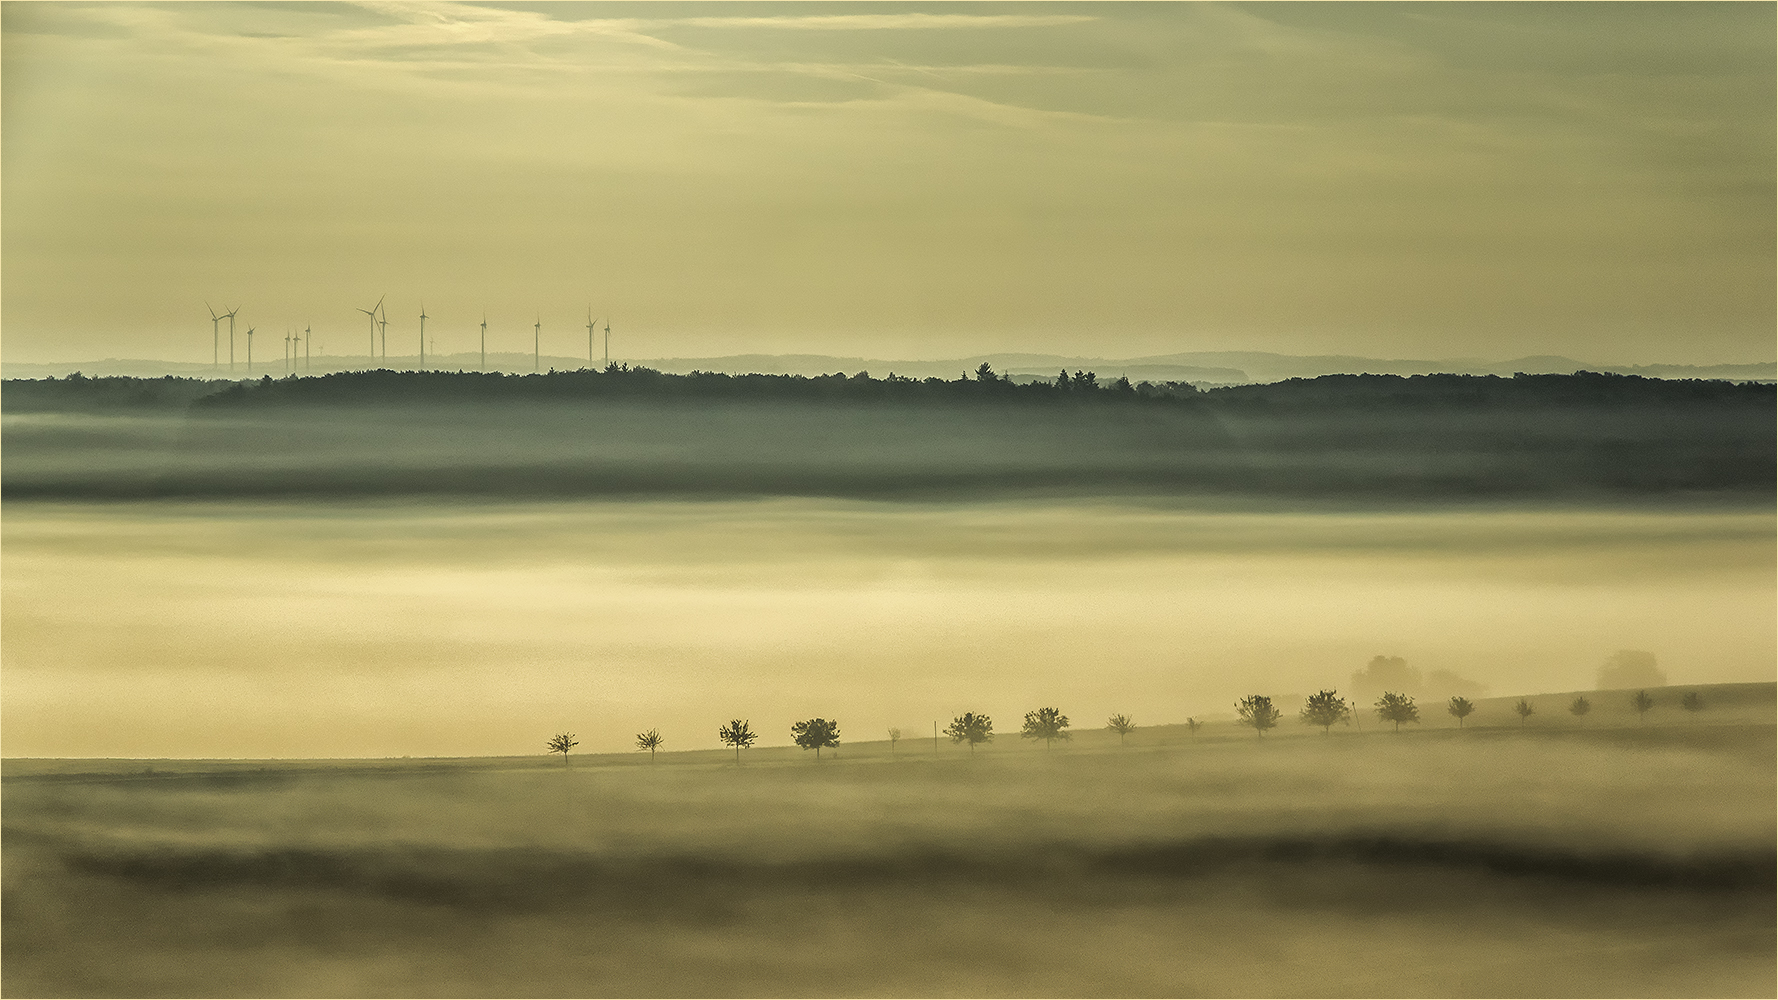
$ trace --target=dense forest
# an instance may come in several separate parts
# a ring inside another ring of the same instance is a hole
[[[1517,500],[1770,503],[1775,491],[1774,385],[1584,373],[1567,375],[1339,375],[1201,390],[1187,383],[1104,382],[1091,372],[1061,373],[1052,381],[1016,383],[983,366],[970,378],[688,374],[623,367],[532,374],[373,371],[238,382],[82,377],[4,382],[4,494],[8,499],[236,496],[799,495],[885,497],[1063,494],[1211,496],[1373,503]]]
[[[695,372],[679,375],[625,365],[521,375],[492,372],[401,371],[381,370],[236,381],[166,377],[158,379],[122,377],[6,380],[0,402],[6,412],[340,405],[361,406],[481,402],[555,402],[581,400],[850,402],[1186,405],[1245,411],[1260,409],[1396,409],[1429,407],[1646,406],[1772,408],[1773,383],[1659,379],[1582,371],[1567,375],[1333,375],[1201,390],[1188,382],[1132,383],[1127,379],[1101,380],[1095,372],[1059,372],[1056,380],[1017,382],[993,372],[984,364],[970,377],[953,379],[834,374],[823,376]]]

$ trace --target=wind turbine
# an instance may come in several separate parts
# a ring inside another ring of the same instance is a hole
[[[376,320],[381,329],[381,355],[385,363],[387,358],[386,347],[386,334],[387,318],[386,309],[384,309],[380,319]]]
[[[213,323],[213,370],[217,368],[219,364],[219,325],[221,317],[210,307],[206,300],[206,308],[211,312]]]
[[[608,368],[611,364],[609,350],[610,333],[611,331],[608,316],[605,320],[604,336],[605,334],[605,363]]]
[[[230,370],[232,374],[234,367],[234,353],[235,317],[240,307],[238,306],[223,315],[229,319],[231,328],[230,357]]]
[[[540,313],[534,328],[534,371],[540,370]]]
[[[588,323],[585,325],[589,335],[588,348],[589,355],[588,359],[590,365],[593,361],[594,339],[595,323],[591,314],[591,309],[589,303],[588,314]]]
[[[249,375],[251,374],[252,362],[252,357],[251,353],[252,345],[252,339],[254,331],[254,327],[250,327],[246,332],[247,342],[247,371]]]
[[[312,327],[306,325],[305,329],[303,342],[304,346],[304,363],[305,373],[311,372],[310,355],[310,348],[312,345]]]
[[[383,298],[379,298],[379,302],[370,310],[357,309],[357,311],[365,313],[370,317],[371,325],[371,338],[369,356],[373,362],[376,356],[377,330],[376,312],[382,307]]]
[[[426,347],[424,329],[424,325],[427,318],[422,301],[422,309],[419,316],[420,324],[420,368],[425,369],[425,351]]]
[[[481,370],[486,371],[486,360],[485,339],[487,324],[484,311],[484,317],[480,324],[481,334]]]
[[[284,344],[285,351],[284,362],[286,373],[288,373],[290,369],[292,343],[292,332],[290,328],[287,328]]]

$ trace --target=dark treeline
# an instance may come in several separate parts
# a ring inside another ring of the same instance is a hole
[[[952,379],[837,374],[820,376],[694,372],[682,375],[626,366],[518,375],[495,372],[396,371],[382,370],[237,381],[120,377],[6,380],[0,402],[8,412],[320,405],[380,405],[563,401],[605,399],[666,401],[905,402],[909,403],[1158,404],[1244,412],[1332,409],[1389,410],[1571,406],[1661,406],[1772,409],[1775,393],[1773,383],[1659,379],[1589,372],[1566,375],[1336,375],[1201,390],[1188,382],[1132,383],[1122,377],[1105,381],[1092,372],[1058,373],[1057,379],[1019,383],[993,372],[984,364],[971,376]]]
[[[377,371],[220,383],[186,379],[70,378],[4,383],[4,495],[8,498],[496,496],[807,496],[958,499],[1064,495],[1218,496],[1359,504],[1488,501],[1770,503],[1778,473],[1773,385],[1590,374],[1516,376],[1334,376],[1200,391],[1188,384],[1103,383],[1089,371],[1022,385],[986,370],[954,380],[843,376],[670,374],[620,367],[529,375]]]

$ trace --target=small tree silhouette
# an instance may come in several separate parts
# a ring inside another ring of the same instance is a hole
[[[1525,698],[1521,698],[1514,707],[1514,711],[1520,716],[1522,728],[1528,719],[1535,711],[1533,705]]]
[[[1655,705],[1654,699],[1644,690],[1640,690],[1632,697],[1632,704],[1639,716],[1639,721],[1645,721],[1645,713]]]
[[[1386,692],[1375,704],[1375,709],[1381,720],[1394,723],[1396,733],[1403,722],[1419,723],[1418,710],[1411,696],[1394,692]]]
[[[1682,708],[1688,712],[1695,713],[1704,709],[1704,702],[1700,694],[1696,692],[1688,692],[1682,696],[1681,703]]]
[[[646,750],[650,752],[652,761],[656,752],[660,746],[664,745],[664,740],[656,729],[651,729],[645,732],[637,734],[636,745],[638,750]]]
[[[1447,708],[1448,713],[1457,718],[1461,729],[1464,724],[1464,719],[1474,711],[1474,705],[1467,699],[1460,696],[1455,696],[1450,699]]]
[[[1281,714],[1279,710],[1273,707],[1269,697],[1262,695],[1252,695],[1241,698],[1236,704],[1237,712],[1243,724],[1255,728],[1259,737],[1263,738],[1264,731],[1275,727]]]
[[[740,764],[740,750],[749,747],[756,741],[757,737],[750,729],[748,720],[733,720],[719,729],[719,740],[723,743],[734,747],[736,754],[736,763]]]
[[[892,756],[894,756],[896,745],[902,735],[900,728],[890,727],[887,731],[891,744]]]
[[[805,750],[814,749],[818,761],[822,747],[837,747],[839,740],[839,733],[837,722],[816,718],[792,724],[791,731],[794,743]]]
[[[1107,728],[1120,736],[1120,746],[1124,744],[1125,738],[1135,727],[1130,717],[1123,714],[1115,714],[1108,719]]]
[[[547,743],[549,753],[561,753],[566,764],[568,752],[578,744],[573,733],[562,733],[551,738]]]
[[[1051,747],[1056,739],[1068,740],[1072,735],[1065,731],[1070,724],[1068,718],[1060,713],[1056,708],[1047,707],[1026,713],[1021,732],[1021,738],[1043,738],[1046,742],[1046,748]]]
[[[1577,696],[1569,707],[1569,711],[1580,721],[1584,723],[1584,717],[1590,712],[1591,704],[1584,696]]]
[[[1197,730],[1202,723],[1191,716],[1186,721],[1189,733],[1194,736]]]
[[[953,723],[944,730],[954,744],[967,742],[973,754],[976,744],[989,741],[993,738],[992,721],[988,716],[965,712],[962,716],[954,718]]]
[[[1350,709],[1344,699],[1340,698],[1335,690],[1322,690],[1307,699],[1300,713],[1300,717],[1305,724],[1322,725],[1326,736],[1331,730],[1331,725],[1345,720],[1350,715]]]

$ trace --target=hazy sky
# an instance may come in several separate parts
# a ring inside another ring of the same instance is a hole
[[[1765,361],[1774,357],[1774,7],[1770,4],[1243,5],[623,4],[4,4],[4,354],[13,362],[135,357],[209,361],[208,301],[273,334],[310,323],[327,354],[363,352],[362,308],[388,293],[391,352],[407,353],[423,299],[438,352],[470,350],[485,307],[492,350],[530,350],[533,318],[542,317],[545,354],[584,350],[586,306],[613,316],[614,354],[630,357],[796,351],[913,359],[1016,349],[1117,357],[1213,348],[1427,357],[1560,353],[1605,363]]]

